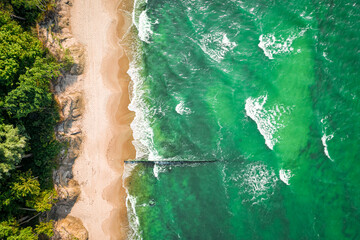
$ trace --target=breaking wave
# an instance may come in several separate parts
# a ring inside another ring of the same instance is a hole
[[[328,129],[327,125],[327,121],[328,117],[327,116],[322,119],[321,120],[322,126],[323,124],[322,131],[323,136],[321,138],[322,144],[324,148],[324,153],[327,157],[329,160],[334,161],[330,156],[327,143],[329,141],[334,138],[334,133],[327,135],[327,129]]]
[[[275,134],[280,128],[285,127],[281,120],[281,117],[283,113],[290,114],[293,108],[289,107],[286,107],[282,105],[276,105],[271,109],[265,110],[264,106],[267,100],[267,95],[256,98],[249,97],[246,101],[245,108],[247,117],[248,116],[256,122],[259,131],[265,139],[265,143],[269,149],[273,150],[274,145],[279,141],[279,137]]]
[[[184,101],[180,101],[179,105],[178,103],[175,109],[178,114],[182,115],[186,114],[186,115],[191,113],[191,109],[187,107],[185,107],[185,105]]]
[[[200,41],[200,46],[201,48],[209,57],[217,62],[219,62],[224,59],[226,53],[234,49],[237,45],[235,42],[231,42],[228,37],[226,33],[217,32],[213,34],[205,34]]]
[[[243,191],[239,193],[243,196],[243,202],[249,202],[252,204],[257,204],[263,201],[268,199],[270,196],[274,194],[274,189],[277,181],[279,180],[275,173],[274,169],[262,163],[249,163],[245,168],[241,170],[240,174],[232,178],[233,181],[237,182],[241,190]]]
[[[153,33],[152,26],[153,23],[151,21],[147,14],[146,6],[147,0],[135,0],[134,3],[134,7],[132,16],[134,25],[135,25],[138,31],[138,36],[142,42],[150,43],[150,39]]]
[[[274,55],[293,52],[295,50],[292,46],[293,41],[297,38],[303,36],[307,29],[303,29],[300,33],[291,35],[286,38],[282,36],[277,37],[273,34],[264,34],[260,35],[259,40],[260,41],[258,45],[264,52],[265,55],[270,59],[274,59]],[[296,49],[297,53],[301,52],[301,49]]]
[[[287,170],[281,169],[279,172],[280,180],[284,182],[286,185],[290,185],[289,181],[292,176],[291,171],[292,170]]]
[[[136,204],[137,202],[136,197],[131,195],[126,185],[125,184],[125,179],[129,177],[130,176],[132,171],[135,167],[135,165],[132,165],[126,164],[124,170],[122,178],[123,178],[123,186],[126,192],[126,203],[127,213],[130,229],[129,227],[128,239],[135,240],[141,240],[142,238],[139,229],[140,227],[140,223],[139,218],[136,212]]]

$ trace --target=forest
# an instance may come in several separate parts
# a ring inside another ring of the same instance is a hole
[[[56,165],[56,159],[62,144],[55,139],[54,127],[59,120],[58,106],[51,91],[51,82],[60,77],[62,65],[53,58],[38,39],[36,31],[36,23],[42,19],[46,13],[54,7],[51,0],[0,0],[0,7],[0,141],[0,239],[47,239],[53,235],[53,222],[49,219],[48,212],[56,201],[56,194],[52,180],[52,172]]]

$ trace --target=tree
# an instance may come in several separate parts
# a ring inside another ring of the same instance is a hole
[[[32,153],[32,157],[23,163],[32,169],[32,172],[38,176],[41,183],[51,183],[48,179],[51,175],[52,170],[54,166],[54,159],[59,152],[60,146],[54,135],[54,127],[59,119],[59,114],[57,110],[56,103],[50,90],[50,80],[57,78],[60,74],[59,65],[49,58],[36,58],[32,67],[27,69],[26,73],[19,77],[18,87],[10,92],[5,98],[4,108],[11,118],[20,120],[25,127],[27,133],[30,137],[28,143]]]
[[[22,118],[33,112],[41,111],[48,108],[53,108],[53,99],[52,94],[50,91],[50,80],[60,76],[59,65],[49,60],[37,57],[32,68],[28,68],[25,74],[21,75],[19,78],[19,86],[10,92],[8,94],[5,98],[5,102],[4,107],[8,110],[9,115],[15,118]]]
[[[15,240],[36,240],[37,238],[36,234],[33,231],[31,227],[29,227],[21,229],[19,225],[14,219],[11,219],[7,221],[0,222],[0,239]]]
[[[52,205],[55,203],[57,195],[55,190],[53,189],[51,190],[45,190],[39,193],[33,197],[33,198],[26,202],[27,207],[33,208],[34,209],[38,212],[45,212],[51,210]]]
[[[11,187],[11,191],[13,196],[17,199],[21,199],[33,196],[36,196],[40,194],[40,185],[36,178],[32,176],[30,171],[27,171],[29,172],[19,174],[16,178]]]
[[[50,222],[41,222],[36,226],[35,231],[38,235],[44,234],[45,235],[48,237],[52,237],[54,235],[53,228],[54,222],[52,221],[48,221]]]
[[[46,108],[51,106],[53,100],[52,98],[52,94],[48,92],[43,89],[36,86],[37,85],[32,85],[28,83],[22,83],[21,85],[12,91],[6,96],[5,101],[5,105],[4,105],[8,112],[10,116],[19,119],[25,117],[29,114],[33,112],[39,111]]]
[[[10,170],[13,170],[19,164],[24,153],[24,149],[26,145],[26,138],[20,134],[18,128],[15,128],[11,125],[6,125],[2,124],[0,127],[0,180],[4,174],[8,174]]]
[[[17,230],[18,229],[14,226],[15,222],[16,221],[3,221],[5,222],[0,222],[0,239],[4,239],[8,237],[16,234]]]
[[[33,9],[40,8],[40,5],[41,7],[43,1],[39,0],[11,0],[11,4],[15,7],[20,8],[22,7],[28,9]]]
[[[43,47],[41,43],[30,30],[29,26],[33,26],[42,10],[49,7],[49,0],[5,0],[0,2],[0,194],[0,239],[18,240],[23,239],[46,239],[45,236],[52,236],[52,223],[39,223],[39,218],[45,212],[50,210],[57,197],[53,187],[51,175],[55,164],[55,159],[60,149],[60,144],[55,137],[54,128],[59,118],[58,108],[51,91],[51,81],[60,75],[60,66],[48,53]]]
[[[15,240],[33,240],[38,239],[41,235],[44,236],[51,237],[54,235],[53,228],[53,221],[45,222],[41,222],[33,229],[30,227],[28,227],[21,229],[19,225],[14,219],[11,219],[7,221],[0,222],[0,239]]]
[[[36,58],[42,56],[44,52],[39,41],[29,33],[24,31],[16,22],[11,20],[9,13],[0,10],[0,96],[4,95],[15,87],[19,76],[25,73],[27,67],[31,67]]]
[[[0,185],[2,194],[0,196],[0,220],[7,220],[7,216],[22,216],[22,218],[27,217],[24,219],[31,219],[38,216],[42,212],[49,211],[56,200],[57,196],[56,192],[53,188],[49,189],[41,189],[41,185],[36,177],[33,176],[30,170],[26,172],[17,171],[12,178],[8,178],[7,184]]]
[[[50,80],[58,78],[60,76],[60,72],[59,70],[60,66],[59,64],[55,62],[50,58],[46,58],[36,57],[34,63],[31,68],[27,68],[27,70],[25,74],[21,76],[20,75],[19,81],[22,83],[29,83],[34,84],[39,87],[46,89],[49,91],[50,81]]]
[[[31,227],[28,227],[21,229],[18,234],[18,235],[11,236],[6,239],[8,240],[36,240],[38,239],[35,233],[33,232]]]
[[[13,8],[15,14],[16,14],[26,19],[25,23],[30,24],[34,23],[45,10],[47,10],[48,0],[11,0],[11,4]]]

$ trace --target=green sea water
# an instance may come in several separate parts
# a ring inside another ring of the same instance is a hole
[[[133,20],[138,41],[129,73],[133,80],[131,109],[137,114],[132,125],[138,159],[175,161],[182,160],[217,160],[213,163],[176,165],[127,164],[127,170],[132,175],[126,179],[128,215],[131,228],[129,239],[297,239],[360,239],[360,66],[360,2],[347,0],[312,1],[308,0],[250,0],[150,0],[134,2]]]

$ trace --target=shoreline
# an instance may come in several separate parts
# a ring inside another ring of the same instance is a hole
[[[129,125],[135,115],[126,108],[130,102],[128,88],[130,78],[127,74],[129,60],[123,47],[119,42],[122,36],[131,25],[131,19],[123,11],[118,10],[131,7],[131,1],[109,0],[105,1],[97,0],[80,0],[74,2],[71,12],[71,25],[73,34],[85,47],[87,55],[83,85],[84,103],[84,111],[82,125],[84,136],[81,154],[75,162],[73,169],[74,179],[79,183],[81,192],[79,197],[72,209],[70,215],[80,219],[89,233],[89,239],[126,239],[128,230],[128,224],[126,204],[126,193],[122,183],[122,178],[124,166],[124,160],[135,157],[135,150],[132,144],[132,131]]]

